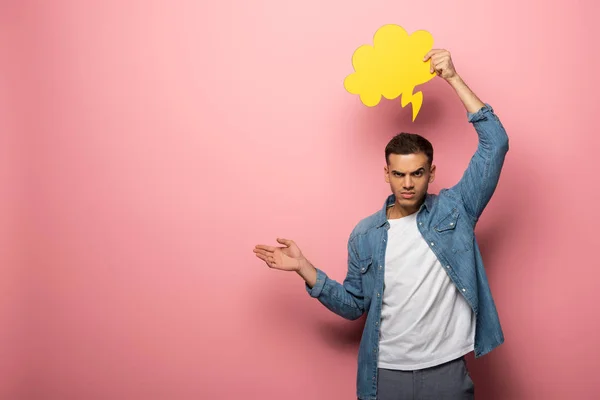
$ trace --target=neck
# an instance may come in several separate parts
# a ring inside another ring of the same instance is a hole
[[[388,210],[388,219],[395,219],[405,217],[418,212],[424,202],[424,198],[413,207],[404,207],[400,205],[397,200]]]
[[[395,219],[405,217],[415,213],[418,211],[418,207],[417,209],[412,208],[406,208],[401,206],[396,203],[390,208],[389,214],[388,212],[389,219]]]

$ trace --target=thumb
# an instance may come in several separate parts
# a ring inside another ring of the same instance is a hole
[[[284,238],[277,238],[277,242],[278,242],[285,245],[289,247],[292,243],[292,241]]]

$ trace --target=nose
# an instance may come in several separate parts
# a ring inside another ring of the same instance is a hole
[[[414,186],[410,175],[408,174],[406,175],[405,176],[403,182],[403,188],[406,190],[411,190],[413,187]]]

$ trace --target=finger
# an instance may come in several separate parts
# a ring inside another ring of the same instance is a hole
[[[265,245],[258,245],[254,247],[256,248],[255,249],[261,250],[265,250],[269,252],[274,252],[276,248],[277,247]]]
[[[450,58],[447,54],[443,53],[439,53],[432,56],[431,61],[432,63],[436,64],[444,60],[449,60]]]
[[[441,72],[448,67],[448,60],[444,58],[434,62],[435,61],[432,61],[433,67],[437,72]]]
[[[430,72],[433,73],[439,65],[444,59],[443,55],[435,54],[431,57],[430,64]]]
[[[426,53],[426,54],[423,59],[423,61],[426,61],[433,56],[438,53],[444,50],[438,49],[433,49]]]
[[[269,256],[266,256],[258,254],[256,256],[260,259],[265,262],[268,267],[273,268],[277,268],[277,264],[273,257]]]
[[[265,255],[261,254],[257,254],[259,253],[255,254],[257,258],[258,258],[267,263],[268,265],[269,261],[269,257]]]
[[[271,252],[264,250],[259,249],[255,249],[254,252],[255,253],[258,255],[261,255],[266,257],[274,255],[273,254],[273,252]]]
[[[289,247],[292,243],[293,241],[288,239],[282,238],[278,238],[275,240],[280,243],[285,245]]]
[[[433,73],[434,71],[439,72],[443,66],[443,60],[441,61],[432,59],[431,61],[430,68],[430,73]]]
[[[432,63],[433,64],[435,69],[438,70],[445,68],[447,65],[447,61],[443,59],[434,62],[433,60]]]
[[[277,264],[274,257],[272,256],[268,256],[266,261],[268,266],[271,268],[277,268]]]
[[[449,55],[450,54],[448,50],[444,49],[431,49],[432,57],[435,56]]]

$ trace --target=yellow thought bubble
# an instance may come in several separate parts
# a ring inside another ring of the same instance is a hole
[[[362,45],[353,53],[352,62],[355,71],[344,79],[344,87],[351,94],[359,95],[362,103],[367,106],[372,107],[378,105],[382,96],[390,100],[394,99],[402,95],[401,102],[402,108],[411,102],[414,122],[423,102],[423,92],[412,93],[417,85],[424,84],[437,75],[430,72],[430,61],[424,62],[423,58],[433,45],[433,37],[429,32],[422,30],[416,31],[410,35],[402,27],[392,24],[381,26],[374,35],[373,45]]]

